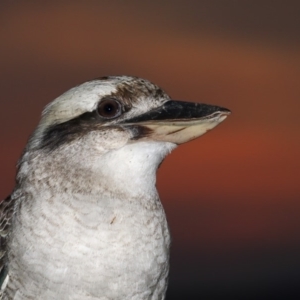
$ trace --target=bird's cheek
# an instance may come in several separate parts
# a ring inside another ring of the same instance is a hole
[[[94,146],[94,148],[99,150],[99,152],[107,151],[120,148],[127,144],[128,141],[130,140],[131,136],[130,132],[120,127],[113,127],[108,130],[98,131],[93,132],[90,137],[92,141],[91,142]]]

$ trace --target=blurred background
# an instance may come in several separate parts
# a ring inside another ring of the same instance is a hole
[[[143,77],[155,82],[176,99],[215,104],[232,109],[232,115],[217,128],[199,139],[181,146],[170,155],[159,170],[157,186],[169,220],[173,238],[170,281],[167,299],[266,299],[299,299],[296,295],[300,290],[300,133],[300,50],[300,1],[238,0],[108,1],[11,1],[1,0],[0,5],[0,31],[1,149],[0,198],[7,196],[14,186],[15,166],[29,135],[35,127],[44,106],[69,88],[98,76],[126,74]]]

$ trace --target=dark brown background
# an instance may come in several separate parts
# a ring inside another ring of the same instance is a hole
[[[147,1],[0,1],[0,8],[1,176],[1,199],[10,193],[14,185],[15,165],[29,135],[36,125],[43,106],[71,87],[89,79],[105,75],[126,74],[144,77],[160,85],[175,99],[212,103],[230,108],[233,113],[224,123],[202,138],[182,146],[166,159],[158,175],[158,188],[167,213],[173,237],[170,284],[168,299],[259,299],[269,295],[274,299],[288,299],[299,290],[300,254],[300,186],[299,182],[300,168],[300,120],[299,116],[300,102],[300,2],[267,0],[235,1],[231,0]]]

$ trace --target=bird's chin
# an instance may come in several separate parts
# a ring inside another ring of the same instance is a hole
[[[141,134],[140,138],[145,138],[154,140],[159,141],[172,142],[170,143],[181,144],[190,141],[199,137],[215,127],[224,120],[225,120],[229,113],[215,113],[215,114],[204,119],[194,120],[171,120],[156,122],[146,122],[143,124],[139,124]]]

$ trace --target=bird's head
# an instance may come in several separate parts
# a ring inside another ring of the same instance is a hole
[[[204,104],[171,100],[169,96],[159,87],[148,81],[140,78],[124,76],[104,77],[86,82],[67,91],[48,105],[43,112],[40,124],[30,140],[29,149],[42,148],[48,150],[54,150],[84,137],[92,132],[98,132],[102,138],[100,142],[105,143],[101,147],[105,147],[106,142],[109,150],[121,147],[128,143],[135,143],[139,141],[152,141],[172,143],[177,145],[197,138],[223,121],[231,113],[228,109],[216,106]]]
[[[53,101],[45,108],[40,122],[36,130],[32,135],[20,164],[19,179],[28,178],[31,171],[33,178],[41,173],[40,177],[55,178],[54,184],[58,186],[72,185],[72,190],[77,189],[79,181],[86,181],[81,185],[88,189],[88,184],[96,186],[101,181],[102,185],[110,186],[112,182],[127,182],[126,186],[134,185],[133,191],[138,186],[143,186],[142,180],[149,182],[150,177],[152,187],[155,183],[155,176],[157,168],[166,155],[179,144],[195,139],[214,127],[222,121],[229,115],[230,111],[224,108],[210,105],[171,100],[169,96],[161,89],[147,80],[134,77],[117,76],[115,77],[105,77],[87,82],[71,89]]]

